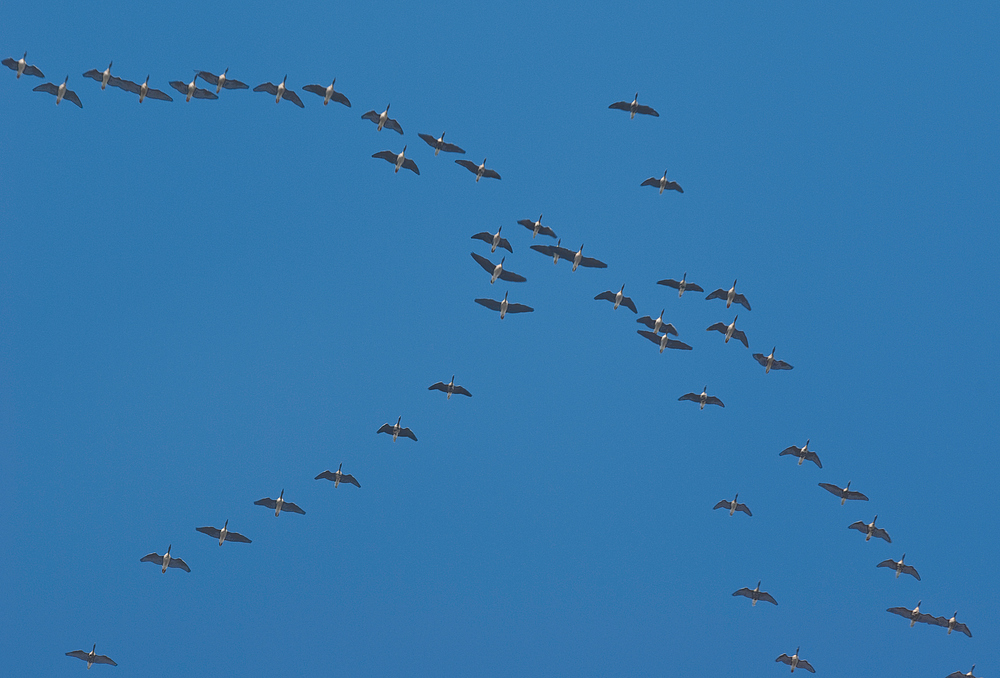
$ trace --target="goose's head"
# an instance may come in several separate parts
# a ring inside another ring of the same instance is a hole
[[[849,490],[851,482],[852,481],[849,481],[846,486],[845,490]]]
[[[280,501],[283,497],[283,489],[279,495],[279,499]]]
[[[501,258],[500,266],[502,267],[503,264],[505,260],[505,256]]]
[[[285,75],[282,80],[282,83],[280,84],[284,85],[287,79],[287,75]]]
[[[401,421],[401,414],[397,419],[397,424],[395,425],[399,426]]]
[[[498,234],[502,231],[502,226],[498,227],[497,235]]]
[[[389,109],[391,104],[387,104],[385,111],[385,113],[388,113]]]
[[[147,75],[147,79],[146,77],[144,84],[148,85],[148,81],[150,77],[150,75]]]
[[[168,545],[167,554],[169,554],[171,550],[172,546],[173,545]]]
[[[331,83],[331,88],[334,87],[336,80],[336,78],[335,77]]]
[[[759,580],[757,586],[756,585],[756,590],[759,590],[761,585],[762,580]]]
[[[64,86],[68,81],[68,74],[64,80],[64,84],[63,82]]]
[[[918,611],[922,603],[922,601],[918,601],[917,605],[915,609]]]
[[[876,514],[871,523],[872,526],[874,526],[874,525],[877,520],[877,516]]]
[[[107,70],[109,70],[110,72],[110,70],[113,65],[113,61],[112,61],[110,62]]]
[[[772,349],[771,356],[773,356],[776,350],[776,346],[775,345]]]
[[[443,141],[444,135],[445,137],[445,133],[444,130],[438,139]]]
[[[734,326],[738,318],[738,313],[734,318],[733,324]]]
[[[342,461],[338,467],[338,472],[340,472],[342,468]]]
[[[624,284],[621,286],[620,293],[623,293],[624,287],[625,286]]]
[[[637,101],[638,96],[638,92],[635,93],[634,101]]]
[[[733,288],[735,288],[737,282],[738,281],[734,279]]]
[[[401,153],[401,155],[405,155],[405,151],[407,147],[407,145],[404,145],[403,149]]]
[[[538,223],[540,224],[543,215],[541,214],[540,214],[538,219],[537,222]]]
[[[224,524],[224,526],[223,530],[227,530],[228,523],[228,519],[227,519]]]
[[[507,299],[507,298],[509,291],[507,292],[505,292],[504,301],[508,300]]]
[[[805,448],[807,448],[810,443],[810,439],[807,439],[806,443],[804,447]]]

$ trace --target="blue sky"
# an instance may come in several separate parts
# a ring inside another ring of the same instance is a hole
[[[2,56],[21,56],[81,95],[83,110],[30,90],[43,81],[0,72],[0,111],[8,124],[0,157],[0,384],[0,488],[8,499],[0,539],[9,671],[55,676],[84,667],[62,653],[92,645],[118,661],[117,676],[164,670],[192,675],[658,675],[705,670],[732,675],[779,675],[773,658],[798,646],[821,675],[946,675],[955,670],[998,673],[995,412],[998,364],[991,322],[998,247],[998,9],[991,3],[736,6],[730,3],[575,5],[469,3],[282,6],[271,3],[37,4],[6,13]],[[80,77],[114,59],[113,74],[162,88],[203,68],[255,84],[287,78],[292,89],[336,78],[352,109],[302,93],[305,110],[247,91],[225,91],[218,101],[144,101]],[[736,314],[721,303],[654,284],[685,273],[708,290],[738,282],[754,307],[738,316],[752,350],[703,329]],[[644,316],[664,309],[693,351],[656,353],[629,311],[592,298],[623,283]],[[608,262],[606,271],[553,266],[516,220],[541,214],[566,245]],[[499,259],[470,235],[501,226],[515,249],[505,263],[528,282],[491,285],[468,252]],[[443,131],[477,163],[485,157],[503,181],[480,181],[415,136]],[[907,623],[884,610],[917,603],[936,616],[958,611],[974,638]],[[506,292],[537,311],[501,320],[472,300]],[[193,570],[161,573],[138,558],[169,545]],[[217,545],[193,528],[227,521],[254,543]],[[360,114],[390,104],[406,135],[376,131]],[[422,173],[399,172],[370,154],[404,145]],[[274,516],[252,502],[282,491],[308,514]],[[797,465],[777,452],[810,438],[825,466]],[[730,592],[761,580],[780,605],[753,607]],[[773,347],[795,370],[765,375],[749,354]],[[846,525],[875,516],[894,542],[866,542]],[[606,109],[637,92],[661,117],[644,118]],[[872,499],[841,506],[817,482],[847,483]],[[374,430],[401,415],[420,440],[392,442]],[[676,397],[707,385],[727,406],[702,410]],[[340,463],[363,484],[337,488],[313,476]],[[426,386],[453,375],[474,397],[446,399]],[[874,567],[905,552],[921,582]],[[638,187],[667,168],[684,195]],[[754,517],[710,510],[737,491]]]

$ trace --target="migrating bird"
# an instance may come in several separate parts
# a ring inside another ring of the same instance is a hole
[[[692,347],[681,341],[670,339],[668,334],[658,335],[657,333],[646,330],[637,330],[638,334],[648,339],[654,343],[659,345],[659,350],[662,355],[665,348],[685,350],[692,350]]]
[[[798,465],[802,465],[804,460],[809,460],[815,463],[820,468],[822,468],[822,464],[816,452],[808,449],[809,442],[808,438],[806,444],[802,447],[790,446],[779,453],[779,456],[793,455],[799,458]]]
[[[665,189],[674,190],[680,193],[684,192],[682,188],[677,182],[667,180],[667,170],[666,170],[661,178],[651,177],[641,183],[641,186],[653,186],[659,188],[659,194],[662,194]]]
[[[393,438],[394,443],[399,435],[417,441],[416,437],[410,429],[405,427],[400,427],[401,415],[394,426],[387,423],[383,424],[377,431],[377,433],[384,433],[391,434]]]
[[[336,92],[334,88],[335,82],[335,77],[330,85],[325,87],[318,84],[310,84],[303,87],[303,91],[308,91],[323,97],[324,99],[323,103],[325,107],[331,100],[342,104],[347,107],[351,107],[351,103],[346,96],[339,92]]]
[[[243,535],[235,532],[228,531],[228,519],[221,530],[210,526],[196,528],[196,530],[219,540],[220,547],[224,541],[229,541],[243,543],[251,543],[251,540],[247,538]]]
[[[397,120],[388,117],[389,104],[384,111],[380,114],[373,110],[369,111],[362,115],[362,119],[370,120],[377,125],[377,131],[381,131],[384,127],[396,131],[402,135],[403,131]]]
[[[500,226],[495,234],[484,232],[478,233],[470,237],[482,241],[491,244],[491,252],[495,252],[498,246],[512,253],[512,248],[508,240],[499,236],[502,230],[502,226]]]
[[[722,322],[718,322],[707,328],[706,331],[717,331],[725,335],[725,344],[732,338],[735,338],[744,344],[749,349],[747,337],[743,331],[737,330],[735,326],[739,315],[737,315],[732,323],[728,325]]]
[[[460,159],[454,161],[476,175],[476,182],[478,183],[481,177],[501,179],[500,175],[494,170],[485,168],[486,159],[484,158],[483,162],[478,165],[468,160]]]
[[[388,150],[383,151],[373,154],[371,158],[378,158],[383,159],[395,165],[394,173],[398,173],[400,167],[408,169],[419,175],[420,173],[416,163],[411,159],[405,157],[406,144],[398,155]]]
[[[717,405],[724,408],[725,406],[723,402],[717,397],[707,395],[707,387],[706,385],[701,394],[691,393],[684,394],[678,398],[678,401],[692,401],[700,404],[700,409],[703,410],[706,404]]]
[[[561,247],[561,240],[557,240],[557,245],[534,245],[530,246],[530,249],[537,251],[547,256],[552,256],[554,264],[557,264],[560,258],[571,260],[573,257],[574,253],[566,248]]]
[[[580,266],[595,268],[607,268],[607,264],[601,261],[591,257],[584,257],[582,254],[583,244],[577,252],[571,254],[573,263],[572,269],[570,270],[575,271]],[[571,257],[565,257],[568,259]]]
[[[799,648],[797,648],[795,654],[790,657],[784,653],[783,653],[774,661],[790,665],[792,674],[796,668],[801,668],[815,674],[814,668],[805,660],[799,658],[798,654]]]
[[[207,71],[198,71],[195,77],[199,77],[210,84],[216,86],[216,95],[223,89],[249,89],[249,85],[240,81],[227,78],[228,71],[228,67],[221,75],[217,76]]]
[[[890,558],[877,564],[876,568],[891,568],[895,570],[895,577],[898,578],[901,573],[909,574],[919,581],[920,577],[915,568],[904,563],[905,557],[905,552],[899,561],[895,561]]]
[[[342,473],[342,462],[335,473],[328,470],[326,470],[315,477],[315,480],[326,479],[334,482],[336,489],[341,482],[353,484],[360,489],[360,484],[353,475]]]
[[[498,278],[510,282],[525,282],[526,278],[503,268],[505,257],[502,257],[501,262],[494,264],[484,257],[475,253],[470,254],[478,264],[486,271],[491,274],[491,284],[495,283]]]
[[[781,370],[790,370],[794,368],[789,363],[774,358],[776,347],[773,347],[771,352],[767,357],[760,353],[753,354],[753,358],[761,365],[765,368],[765,374],[769,373],[770,369]]]
[[[620,290],[616,293],[609,290],[602,292],[594,297],[595,300],[606,300],[613,303],[615,311],[620,305],[623,305],[637,314],[637,309],[632,299],[623,294],[624,284],[623,284]]]
[[[468,390],[461,386],[456,386],[454,383],[454,374],[450,382],[446,384],[440,381],[435,383],[428,387],[428,390],[437,390],[447,394],[447,398],[449,401],[452,394],[458,394],[470,397],[473,395]]]
[[[956,671],[945,677],[947,678],[976,678],[973,673],[975,668],[975,663],[968,673],[962,673],[956,670]]]
[[[95,664],[108,664],[113,666],[117,666],[117,663],[105,655],[96,655],[96,643],[89,653],[82,650],[67,652],[66,655],[86,661],[88,670]]]
[[[519,313],[532,312],[535,310],[531,307],[526,305],[508,302],[507,297],[508,293],[506,292],[502,302],[487,298],[478,298],[473,301],[494,311],[499,311],[501,321],[507,313]]]
[[[162,566],[161,573],[165,573],[168,567],[179,568],[190,573],[190,568],[182,559],[173,557],[169,554],[173,545],[169,545],[166,553],[162,556],[154,552],[147,555],[140,559],[140,562],[148,562],[155,563]]]
[[[538,220],[534,221],[529,219],[520,219],[517,223],[524,226],[533,232],[532,235],[532,240],[539,234],[549,236],[555,238],[557,237],[554,231],[550,228],[546,227],[541,224],[542,215],[540,215]]]
[[[638,94],[637,92],[632,102],[620,101],[609,105],[609,109],[621,110],[630,112],[630,119],[634,119],[636,113],[658,117],[660,116],[654,109],[648,106],[638,104]]]
[[[197,74],[190,83],[186,84],[181,81],[170,81],[169,85],[186,97],[186,102],[190,102],[192,97],[200,99],[218,99],[218,95],[205,89],[196,86],[197,78]]]
[[[266,92],[275,97],[276,104],[285,99],[290,101],[301,108],[305,107],[297,93],[290,89],[286,89],[287,74],[277,86],[270,82],[266,82],[254,87],[253,92]]]
[[[850,480],[845,488],[841,488],[835,485],[827,483],[818,483],[819,486],[831,493],[841,498],[841,504],[844,505],[847,500],[860,500],[867,501],[869,500],[867,496],[859,492],[850,490]]]
[[[57,105],[65,98],[82,109],[82,102],[74,91],[67,89],[68,75],[63,83],[58,86],[52,83],[45,83],[34,88],[33,91],[50,93],[56,96],[56,103]]]
[[[648,315],[637,319],[637,323],[643,324],[647,327],[651,329],[654,333],[658,333],[662,330],[666,334],[672,334],[675,336],[679,336],[675,327],[670,323],[664,322],[662,317],[666,309],[663,309],[657,319],[653,319]]]
[[[104,71],[99,71],[96,69],[92,69],[84,73],[82,77],[87,77],[95,80],[101,83],[102,92],[105,89],[111,77],[110,70],[113,64],[113,60]]]
[[[149,74],[146,79],[141,85],[132,81],[112,76],[109,78],[109,84],[120,88],[128,92],[139,95],[139,101],[141,104],[146,97],[153,99],[165,101],[172,101],[171,97],[160,90],[154,88],[150,88],[148,84]]]
[[[888,608],[886,611],[909,619],[911,629],[916,622],[926,623],[933,623],[934,617],[928,614],[920,612],[920,606],[922,601],[918,601],[917,605],[913,610],[903,607],[896,607]]]
[[[728,290],[720,288],[706,296],[706,300],[717,299],[726,299],[726,308],[729,309],[732,303],[737,303],[742,305],[748,310],[752,310],[745,296],[735,292],[736,280],[734,280],[733,286]]]
[[[277,499],[265,498],[255,501],[254,505],[263,506],[270,509],[274,509],[275,513],[275,517],[278,517],[281,511],[294,512],[305,516],[305,511],[294,503],[283,500],[283,489]]]
[[[18,79],[23,75],[35,76],[40,78],[44,77],[43,73],[35,66],[26,63],[26,51],[24,54],[20,60],[15,60],[12,58],[3,59],[1,63],[12,70],[16,71],[16,79]]]
[[[745,513],[749,516],[753,516],[747,505],[738,502],[738,492],[732,500],[720,500],[713,508],[713,510],[724,508],[729,510],[729,515],[733,516],[736,511],[740,511]],[[739,592],[732,594],[735,595],[739,594]]]
[[[932,620],[928,620],[928,623],[946,628],[948,632],[949,636],[954,629],[966,635],[971,638],[972,634],[966,625],[956,621],[957,610],[950,619],[942,617],[932,617]]]
[[[667,279],[658,281],[658,284],[670,287],[677,289],[679,293],[678,296],[682,297],[684,292],[687,290],[698,292],[704,292],[703,288],[693,283],[687,283],[686,280],[686,272],[680,282],[673,279]]]
[[[873,535],[874,536],[882,539],[888,543],[891,543],[891,539],[888,534],[884,529],[875,526],[875,522],[877,519],[877,514],[872,522],[867,524],[862,521],[857,521],[848,526],[848,529],[855,529],[866,534],[865,542],[869,541]]]
[[[732,594],[734,596],[743,596],[752,599],[752,608],[760,600],[778,605],[777,601],[768,593],[760,590],[761,581],[760,580],[754,589],[750,589],[746,587],[741,588]]]
[[[442,132],[441,136],[436,139],[430,135],[421,133],[417,135],[435,150],[435,156],[437,156],[440,151],[464,154],[466,152],[458,146],[450,143],[443,142],[445,132]]]

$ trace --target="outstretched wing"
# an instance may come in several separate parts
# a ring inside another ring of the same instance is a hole
[[[417,441],[416,437],[412,430],[404,427],[405,428],[401,428],[399,434],[400,436],[409,438],[415,441]]]
[[[507,270],[503,270],[500,275],[499,279],[510,282],[526,282],[526,278],[522,276]]]
[[[630,297],[623,296],[622,300],[621,305],[626,307],[633,311],[633,313],[637,313],[637,309],[634,303]]]
[[[372,110],[365,113],[361,116],[363,120],[364,119],[369,120],[376,124],[379,122],[380,114],[373,110]]]
[[[290,101],[299,107],[304,109],[304,105],[300,98],[296,92],[292,90],[286,89],[283,94],[282,98]]]
[[[778,605],[777,601],[770,594],[766,592],[760,592],[759,596],[759,600],[769,602],[775,605]]]
[[[146,555],[140,559],[140,563],[141,562],[162,563],[162,556],[154,552]]]
[[[876,526],[873,530],[872,536],[882,539],[888,543],[892,541],[887,532],[887,531]]]
[[[827,483],[818,483],[819,486],[831,493],[839,497],[842,496],[842,490],[835,485]]]
[[[392,434],[393,430],[393,426],[387,423],[379,428],[376,433],[383,433]]]
[[[857,500],[868,501],[869,499],[867,496],[860,492],[854,491],[846,491],[846,499],[851,500]]]
[[[667,190],[674,190],[680,193],[684,193],[683,189],[677,182],[671,181],[667,181],[664,187]]]
[[[774,360],[771,369],[774,370],[789,370],[793,369],[793,366],[786,362],[778,360]]]
[[[598,260],[594,258],[588,257],[581,257],[580,266],[596,268],[607,268],[607,264]],[[574,253],[571,253],[571,257]]]
[[[499,311],[501,307],[501,302],[492,299],[484,298],[478,298],[474,300],[477,303],[494,311]],[[514,305],[508,304],[508,312],[511,312],[511,307]]]
[[[752,598],[753,594],[752,590],[746,587],[744,587],[734,592],[733,592],[732,596],[741,596],[749,598]],[[720,505],[715,508],[722,508],[724,503],[728,508],[728,502],[720,502]]]
[[[147,91],[146,97],[152,99],[164,101],[173,101],[171,97],[167,94],[162,91],[157,89],[149,88]]]
[[[680,282],[673,279],[665,279],[660,281],[656,284],[667,286],[678,290],[680,286]]]
[[[430,135],[422,133],[418,133],[418,137],[426,143],[432,147],[437,148],[437,139]]]
[[[779,453],[779,456],[790,455],[797,455],[801,453],[801,448],[793,445],[786,448]]]
[[[325,479],[335,483],[336,479],[336,474],[326,469],[325,471],[316,476],[313,480]]]
[[[83,660],[89,660],[89,653],[82,650],[75,651],[64,653],[68,656],[74,657]],[[4,62],[6,66],[6,61],[13,61],[10,59],[8,59]]]
[[[639,185],[644,186],[650,186],[659,187],[660,179],[656,177],[651,177],[644,181]]]
[[[305,91],[311,92],[317,95],[321,96],[325,98],[326,92],[326,87],[316,84],[308,84],[301,88]]]
[[[734,329],[732,337],[738,340],[743,343],[745,347],[749,348],[747,337],[743,331],[736,329]]]
[[[726,299],[728,296],[728,290],[724,290],[720,288],[706,296],[706,300],[716,299],[717,298],[722,299]]]
[[[806,670],[812,673],[815,673],[815,669],[805,660],[799,659],[797,664],[797,668],[801,668]]]
[[[752,514],[748,507],[744,504],[739,504],[738,502],[736,509],[738,511],[744,512],[747,515],[752,517]],[[761,596],[762,597],[766,594],[762,593]]]
[[[636,113],[650,116],[659,117],[659,113],[651,107],[643,105],[637,105]]]
[[[440,150],[444,152],[449,152],[465,154],[465,150],[454,144],[443,142]]]
[[[336,101],[346,106],[347,107],[351,107],[351,104],[348,98],[343,94],[339,92],[334,91],[331,96],[331,101]]]
[[[913,566],[907,565],[904,564],[901,569],[901,572],[912,576],[920,582],[920,577],[916,570]]]
[[[679,397],[677,401],[685,401],[700,402],[700,395],[693,393],[688,393]]]
[[[223,89],[249,89],[249,85],[241,81],[227,78],[223,85]]]
[[[727,324],[720,322],[718,322],[705,329],[708,331],[717,331],[722,333],[726,332],[728,328]]]
[[[867,524],[862,521],[857,521],[848,526],[848,529],[852,529],[857,530],[861,532],[867,532]]]
[[[593,297],[596,300],[605,300],[609,301],[613,303],[615,301],[616,293],[609,291],[605,291]]]
[[[485,178],[493,178],[499,180],[502,178],[495,170],[489,169],[484,169],[483,176]]]
[[[495,269],[496,265],[494,264],[484,257],[475,253],[471,253],[471,255],[478,264],[485,270],[492,275]]]
[[[210,85],[217,86],[219,78],[215,75],[209,72],[205,71],[198,71],[195,77],[198,77],[209,83]]]
[[[676,340],[668,339],[666,344],[666,348],[673,349],[688,350],[692,350],[692,347],[683,342]]]
[[[394,164],[398,155],[391,151],[387,150],[375,153],[370,157],[377,158],[385,160]]]
[[[169,81],[169,85],[176,90],[186,96],[188,85],[180,81]]]
[[[99,82],[103,81],[103,72],[96,69],[92,69],[84,73],[83,72],[83,77],[91,78]]]
[[[453,393],[471,397],[472,395],[468,390],[461,386],[454,386]]]
[[[384,128],[396,131],[397,132],[402,135],[404,133],[398,121],[394,119],[388,118],[385,123]]]
[[[646,330],[637,330],[638,334],[656,344],[659,345],[660,341],[660,336],[650,331]]]
[[[139,94],[141,89],[139,84],[129,80],[117,77],[112,75],[109,78],[108,84],[122,89],[130,93]]]
[[[34,87],[32,91],[40,92],[44,92],[56,95],[58,94],[58,87],[52,83],[44,83],[44,84]]]
[[[903,617],[910,618],[912,610],[904,607],[893,607],[886,610],[886,611]]]
[[[177,558],[171,558],[168,567],[173,568],[178,568],[184,570],[186,573],[191,571],[189,567],[183,559]]]
[[[971,632],[968,628],[964,623],[956,623],[953,630],[961,632],[971,638],[972,636]]]
[[[463,159],[459,159],[454,161],[468,170],[473,173],[478,173],[478,165],[468,160]],[[529,226],[529,228],[533,228],[533,226]]]
[[[685,284],[686,290],[690,290],[696,292],[704,292],[703,288],[696,284],[688,282]]]
[[[535,310],[531,307],[523,304],[515,303],[508,303],[507,314],[514,313],[519,313],[532,312]]]
[[[435,383],[428,387],[428,390],[436,390],[444,392],[447,392],[447,385],[440,381]]]
[[[294,512],[298,514],[305,515],[305,511],[301,509],[298,505],[291,502],[283,502],[282,511]]]
[[[18,63],[12,58],[4,58],[0,63],[1,64],[11,69],[16,71],[18,67]]]
[[[218,99],[218,95],[205,89],[196,87],[192,96],[197,99]]]
[[[822,468],[822,464],[817,454],[812,451],[808,451],[805,455],[805,459],[813,462],[820,468]]]
[[[419,170],[416,164],[413,160],[405,157],[402,164],[402,168],[411,170],[418,175],[420,174]]]
[[[362,486],[360,484],[353,475],[349,474],[341,474],[341,483],[349,483],[354,485],[359,488]]]
[[[231,532],[227,532],[226,541],[231,541],[241,543],[252,543],[250,539],[239,533],[233,532],[229,531]]]
[[[195,530],[217,539],[221,536],[221,530],[213,527],[199,527]]]
[[[746,298],[743,294],[736,293],[734,297],[733,301],[744,306],[747,310],[751,310],[750,305]]]
[[[731,502],[727,500],[721,500],[712,508],[715,510],[723,508],[727,509],[731,507]],[[733,594],[734,595],[744,595],[740,592],[744,591],[748,591],[750,589],[743,588]]]
[[[766,367],[767,363],[767,357],[760,353],[755,353],[752,357],[762,366]]]
[[[266,82],[259,85],[253,88],[253,92],[266,92],[272,95],[277,95],[278,90],[277,86],[270,82]]]
[[[627,111],[631,111],[631,102],[620,101],[609,105],[608,109],[613,109]]]
[[[275,509],[277,504],[275,499],[268,498],[264,498],[254,502],[254,505],[264,506],[270,509]]]
[[[724,408],[725,406],[723,402],[718,397],[712,396],[708,396],[706,400],[706,404],[717,405]]]
[[[883,567],[896,569],[895,568],[898,563],[890,558],[881,562],[876,565],[877,568],[883,568]],[[904,609],[902,608],[891,608],[894,609]]]
[[[787,654],[783,653],[774,661],[778,662],[783,663],[787,665],[791,665],[792,660]]]

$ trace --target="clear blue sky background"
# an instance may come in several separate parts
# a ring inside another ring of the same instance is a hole
[[[942,675],[977,664],[977,675],[999,674],[997,459],[998,51],[1000,12],[995,3],[562,3],[317,3],[296,9],[277,3],[34,3],[6,10],[1,56],[27,55],[55,83],[68,75],[85,109],[30,91],[42,81],[0,71],[0,112],[6,124],[0,156],[0,482],[4,671],[57,676],[84,669],[62,653],[94,644],[121,664],[114,675],[633,675],[780,675],[773,658],[798,646],[822,675]],[[166,82],[224,68],[252,86],[287,75],[290,88],[336,79],[352,109],[302,93],[305,110],[245,90],[186,105]],[[654,284],[683,274],[710,290],[738,281],[754,308],[739,314],[752,350],[704,330],[736,310]],[[694,351],[657,353],[628,311],[592,298],[623,283],[643,314],[665,313]],[[541,214],[567,245],[608,262],[607,270],[576,270],[538,255],[519,220]],[[489,249],[469,236],[502,225],[514,248],[506,263],[529,282],[493,285],[468,254]],[[415,136],[442,132],[504,177],[480,182]],[[113,74],[170,90],[175,102],[145,101],[80,77],[114,59]],[[924,611],[966,621],[974,638],[907,623],[884,609],[921,601]],[[506,291],[537,312],[500,319],[472,301]],[[138,558],[171,545],[193,570],[161,573]],[[284,490],[308,514],[274,516],[252,502]],[[254,542],[220,546],[193,528],[225,522]],[[781,605],[753,607],[729,594],[760,579]],[[634,119],[606,107],[637,92],[661,117]],[[849,481],[872,500],[843,506],[816,483]],[[796,370],[766,375],[750,356],[773,346]],[[822,470],[777,454],[809,438],[825,464]],[[894,542],[866,542],[846,525],[875,516]],[[420,177],[369,156],[406,144]],[[364,485],[337,489],[312,477],[341,463]],[[391,102],[404,138],[359,119]],[[420,440],[392,442],[374,430],[401,415]],[[707,385],[727,406],[702,410],[676,398]],[[475,395],[449,401],[426,386],[453,375]],[[659,195],[639,182],[666,169],[686,192]],[[874,567],[905,552],[923,582]],[[710,509],[738,491],[753,518]]]

